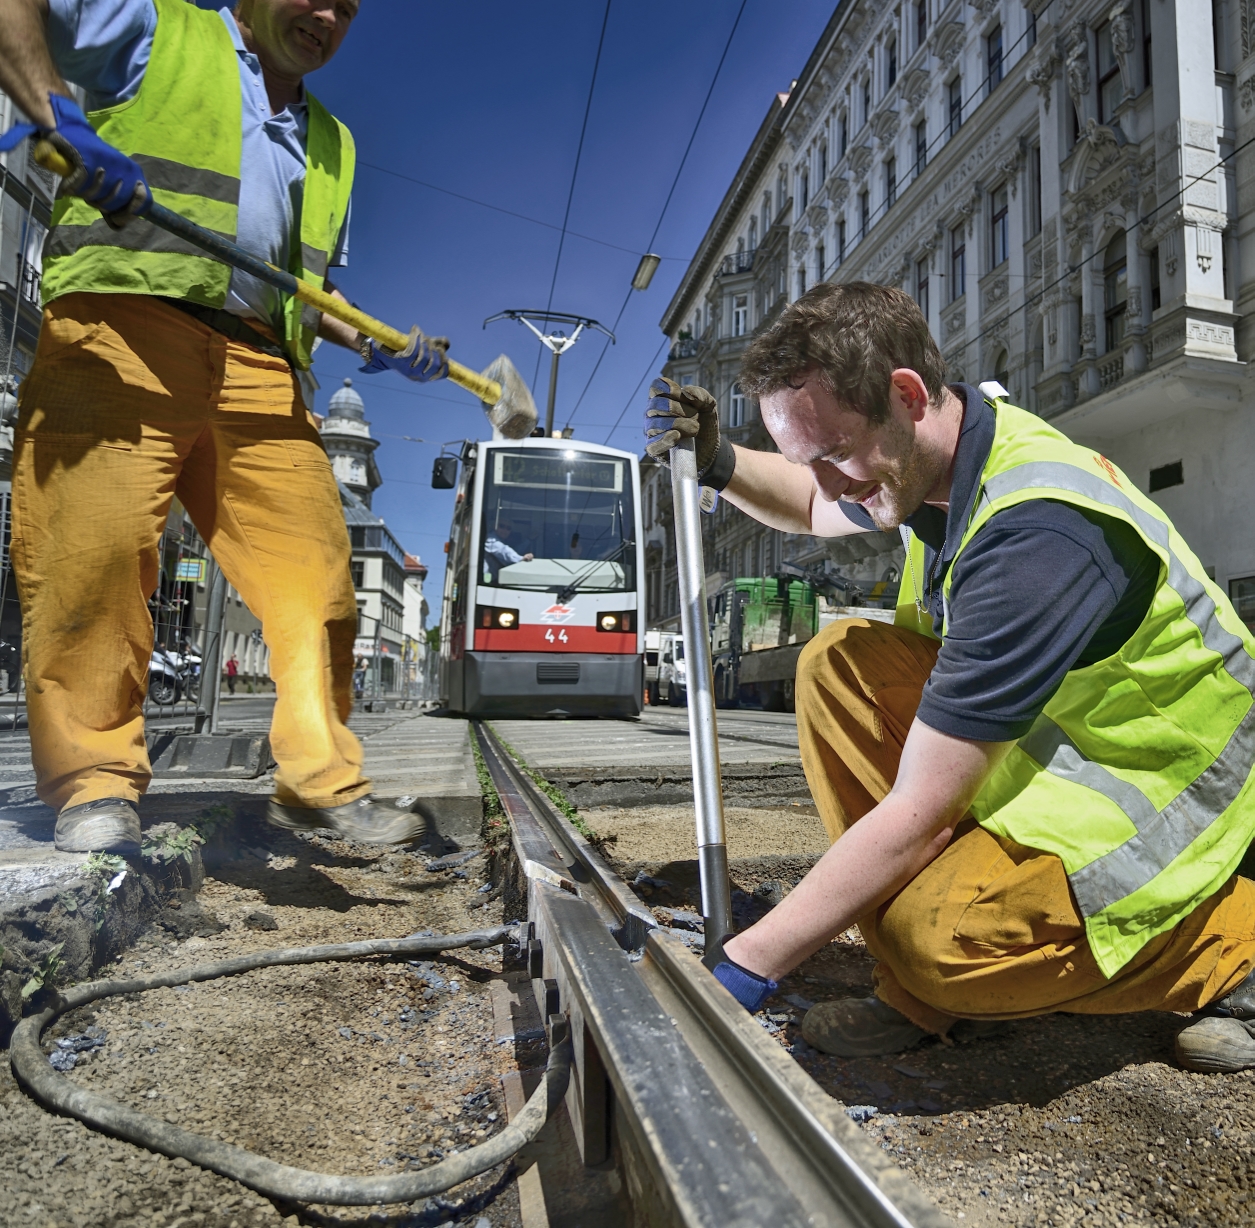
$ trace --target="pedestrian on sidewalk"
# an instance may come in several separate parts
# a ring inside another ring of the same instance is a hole
[[[226,663],[225,669],[229,694],[233,696],[235,692],[236,681],[239,669],[238,659],[233,653]]]
[[[1071,441],[1037,417],[964,383],[946,384],[944,361],[914,300],[896,288],[820,284],[791,304],[744,351],[739,386],[757,399],[778,454],[733,447],[719,433],[716,400],[705,390],[656,380],[646,420],[649,453],[662,458],[682,435],[695,436],[699,477],[734,505],[778,530],[833,538],[875,529],[901,531],[908,552],[895,623],[840,619],[810,641],[797,664],[796,708],[803,767],[833,846],[790,895],[761,921],[728,941],[715,975],[747,1007],[756,1011],[786,974],[854,922],[877,960],[874,997],[817,1004],[804,1016],[803,1037],[820,1050],[847,1057],[898,1053],[933,1035],[977,1036],[1004,1020],[1055,1012],[1109,1014],[1148,1010],[1198,1013],[1177,1038],[1178,1060],[1194,1071],[1255,1067],[1255,883],[1236,873],[1255,834],[1255,639],[1159,506],[1102,455]]]
[[[339,297],[327,269],[345,264],[355,153],[351,133],[306,89],[305,76],[331,61],[358,11],[358,0],[241,0],[216,12],[178,0],[5,0],[0,28],[0,86],[31,120],[0,138],[2,149],[29,135],[47,138],[76,169],[62,184],[43,258],[44,320],[33,367],[21,386],[13,465],[13,560],[21,599],[32,755],[40,798],[57,810],[56,846],[70,851],[139,851],[137,802],[152,778],[141,713],[153,631],[146,598],[157,588],[159,538],[174,496],[182,502],[232,584],[264,627],[277,694],[270,737],[277,767],[269,820],[289,829],[332,828],[345,837],[376,843],[408,841],[423,831],[423,819],[371,802],[359,742],[347,728],[357,612],[349,566],[350,550],[338,489],[313,419],[312,350],[318,337],[362,353],[368,372],[392,368],[421,383],[447,374],[447,342],[418,335],[406,354],[387,354],[354,330],[236,271],[140,219],[156,190],[168,194],[182,214]],[[96,515],[101,490],[112,492],[108,516]],[[86,90],[86,116],[65,80]]]

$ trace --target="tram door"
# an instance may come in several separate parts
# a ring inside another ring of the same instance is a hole
[[[457,493],[448,549],[449,557],[447,565],[442,623],[441,665],[443,673],[441,691],[449,707],[456,711],[463,710],[465,653],[467,645],[467,612],[472,588],[470,570],[473,540],[474,484],[476,450],[472,448],[465,455]]]

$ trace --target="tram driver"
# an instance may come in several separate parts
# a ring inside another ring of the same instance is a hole
[[[485,536],[484,551],[485,567],[489,574],[489,583],[497,584],[500,569],[505,566],[532,561],[534,556],[531,552],[521,553],[510,544],[513,533],[513,523],[507,519],[499,518],[495,529],[489,529]]]
[[[1055,1012],[1115,1014],[1153,1009],[1194,1014],[1177,1039],[1177,1058],[1193,1071],[1232,1071],[1255,1066],[1255,884],[1237,873],[1255,833],[1255,639],[1159,506],[1107,459],[1018,408],[946,379],[945,363],[913,298],[895,288],[820,283],[793,303],[746,348],[739,383],[758,403],[778,453],[745,450],[720,437],[716,400],[703,389],[656,380],[646,418],[649,453],[662,459],[683,435],[695,439],[699,477],[740,509],[777,530],[826,537],[898,529],[908,548],[895,625],[858,618],[837,621],[810,641],[797,664],[796,702],[799,742],[809,787],[834,845],[790,895],[758,923],[728,940],[715,976],[750,1010],[757,1010],[799,964],[855,922],[877,962],[873,997],[816,1004],[803,1018],[803,1037],[816,1048],[845,1057],[898,1053],[934,1035],[973,1039],[1006,1020]]]

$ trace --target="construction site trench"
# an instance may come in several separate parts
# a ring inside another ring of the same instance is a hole
[[[371,1177],[422,1167],[495,1134],[518,1112],[547,1060],[545,1035],[509,947],[409,959],[377,959],[258,970],[235,977],[108,999],[64,1017],[45,1034],[45,1048],[77,1083],[160,1119],[301,1168]],[[27,987],[43,976],[51,987],[107,976],[144,975],[271,948],[482,929],[511,920],[495,854],[503,841],[462,721],[395,712],[354,715],[379,796],[430,809],[434,831],[424,847],[395,851],[279,832],[262,822],[268,780],[160,780],[143,804],[151,855],[130,861],[123,881],[50,852],[51,816],[32,797],[27,745],[19,731],[0,746],[0,930],[5,1025],[39,1007],[49,989]],[[872,960],[852,929],[790,976],[757,1021],[954,1222],[975,1225],[1203,1225],[1250,1222],[1255,1077],[1188,1074],[1172,1062],[1173,1037],[1185,1020],[1167,1013],[1103,1017],[1055,1015],[1013,1023],[998,1036],[959,1046],[932,1041],[894,1058],[842,1060],[809,1049],[798,1027],[810,1002],[871,992]],[[45,1111],[14,1082],[5,1052],[0,1075],[0,1225],[242,1228],[272,1224],[512,1225],[633,1223],[615,1171],[582,1172],[561,1114],[518,1157],[444,1194],[411,1203],[359,1208],[279,1203],[183,1160],[164,1158]],[[494,732],[550,786],[658,920],[701,946],[685,712],[647,709],[641,721],[497,721]],[[775,905],[828,846],[801,771],[792,716],[737,710],[719,714],[735,920],[743,926]],[[204,842],[184,858],[179,833],[200,825]],[[265,717],[239,708],[241,731]]]

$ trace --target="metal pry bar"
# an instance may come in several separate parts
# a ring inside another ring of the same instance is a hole
[[[697,843],[707,966],[712,967],[722,958],[722,942],[733,934],[711,654],[709,638],[697,474],[693,439],[682,439],[670,452],[681,621],[687,667],[687,705],[695,807]]]

